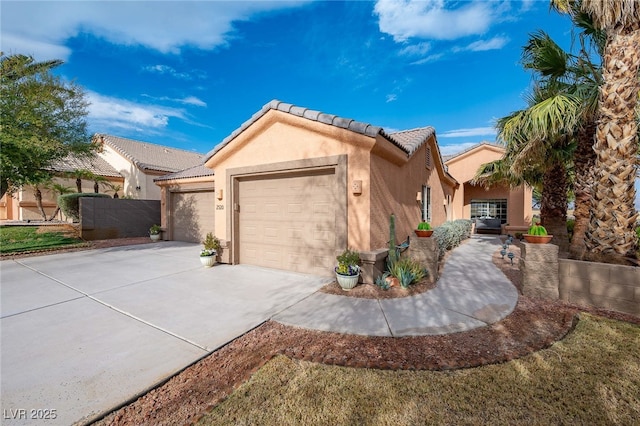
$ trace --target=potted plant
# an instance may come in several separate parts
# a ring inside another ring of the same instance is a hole
[[[359,263],[360,261],[360,257],[358,252],[347,248],[336,258],[338,261],[338,265],[335,269],[337,281],[343,290],[348,291],[355,287],[359,281],[360,269]]]
[[[548,235],[545,227],[536,222],[534,222],[532,226],[529,228],[528,233],[524,234],[523,236],[526,242],[536,244],[545,244],[551,241],[554,235]]]
[[[159,225],[155,224],[150,227],[149,232],[150,237],[153,242],[158,241],[160,238],[161,227]]]
[[[420,222],[416,230],[414,231],[417,236],[420,237],[429,237],[433,234],[433,230],[428,222]]]
[[[220,240],[216,237],[210,232],[209,232],[202,243],[204,248],[200,253],[200,259],[203,266],[208,267],[212,267],[216,262],[216,257],[221,248]]]

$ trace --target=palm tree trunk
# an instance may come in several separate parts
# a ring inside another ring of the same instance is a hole
[[[595,175],[594,170],[596,158],[596,154],[593,148],[594,138],[596,127],[595,121],[589,121],[585,127],[579,130],[577,137],[577,146],[574,156],[574,170],[575,174],[574,183],[575,205],[574,213],[575,221],[574,230],[569,249],[571,257],[579,260],[583,259],[586,249],[585,237],[589,224],[592,201],[592,188],[594,185]]]
[[[566,223],[567,205],[567,198],[568,184],[566,167],[563,161],[555,161],[555,163],[547,168],[543,177],[543,188],[541,206],[541,223],[553,237],[551,243],[558,245],[561,252],[567,252],[569,247],[568,234]]]
[[[37,207],[45,222],[47,220],[47,216],[42,204],[42,195],[41,191],[37,186],[35,189],[35,198]]]
[[[76,178],[76,184],[77,192],[80,193],[82,192],[82,181],[80,177]]]
[[[590,259],[616,263],[625,263],[625,256],[635,256],[636,244],[636,236],[634,230],[637,214],[634,204],[635,198],[636,155],[638,150],[636,109],[640,87],[638,76],[640,65],[640,28],[625,32],[618,30],[609,35],[603,57],[603,83],[601,87],[599,103],[599,117],[594,148],[597,153],[596,168],[597,172],[594,193],[594,202],[586,240]]]

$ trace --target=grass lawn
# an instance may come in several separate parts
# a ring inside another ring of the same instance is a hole
[[[4,226],[0,228],[0,253],[4,254],[25,252],[28,251],[33,251],[70,246],[74,246],[84,242],[80,239],[66,235],[65,232],[59,230],[51,231],[46,231],[46,227],[28,226]]]
[[[270,361],[226,400],[201,419],[200,424],[213,425],[246,424],[275,425],[365,425],[469,424],[514,425],[562,424],[623,425],[640,424],[640,326],[582,314],[577,328],[563,340],[546,349],[521,359],[498,365],[446,372],[412,371],[387,371],[338,367],[292,360],[281,355]]]

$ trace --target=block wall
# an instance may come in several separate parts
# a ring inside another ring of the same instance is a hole
[[[640,316],[640,268],[636,267],[563,259],[559,259],[559,295],[561,300],[577,304],[594,306]]]

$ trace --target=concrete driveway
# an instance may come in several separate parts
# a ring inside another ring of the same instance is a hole
[[[248,266],[217,265],[213,268],[202,268],[198,257],[200,245],[175,242],[159,243],[0,261],[1,282],[0,287],[1,376],[2,424],[62,424],[85,423],[145,392],[170,376],[315,292],[332,279]]]

